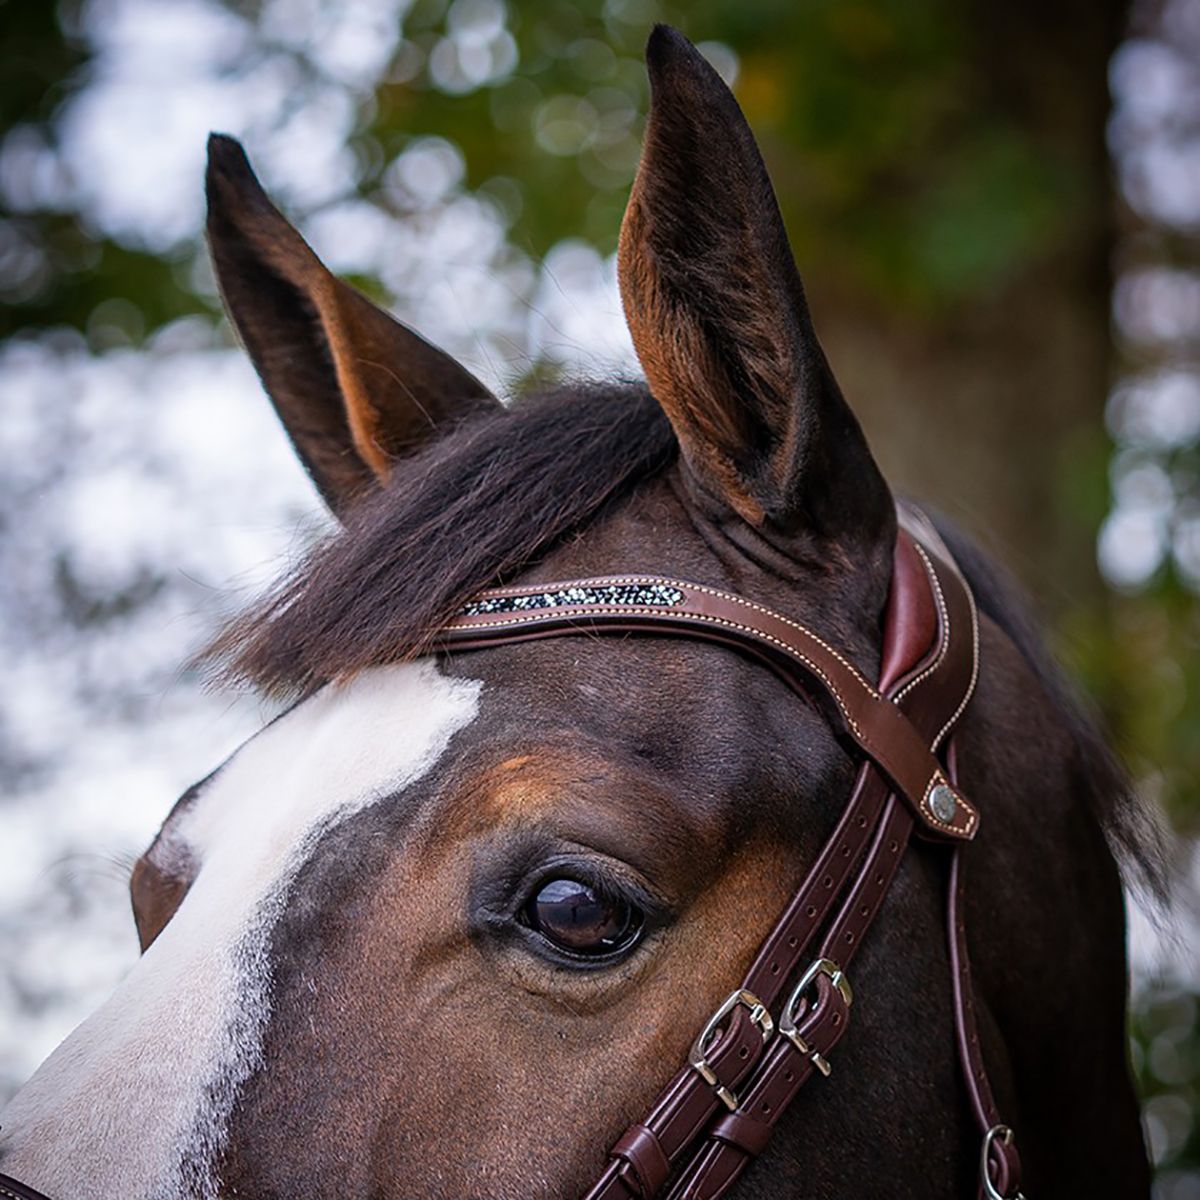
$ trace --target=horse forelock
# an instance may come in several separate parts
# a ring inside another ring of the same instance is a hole
[[[677,442],[660,408],[641,383],[573,385],[519,399],[508,409],[476,416],[395,467],[388,487],[368,496],[347,516],[345,527],[314,548],[258,603],[224,630],[202,656],[226,680],[248,683],[271,694],[295,695],[376,664],[413,659],[428,650],[435,632],[479,591],[524,571],[662,471],[678,454]]]

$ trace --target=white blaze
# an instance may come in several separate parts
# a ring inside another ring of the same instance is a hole
[[[416,781],[433,767],[455,732],[469,724],[477,712],[481,683],[444,677],[430,661],[372,669],[345,686],[326,689],[275,722],[240,749],[171,828],[171,843],[189,851],[200,870],[179,911],[109,999],[50,1056],[0,1116],[0,1168],[58,1200],[199,1200],[216,1194],[208,1169],[221,1144],[238,1088],[260,1061],[262,1036],[268,1015],[268,940],[290,884],[324,832],[348,816]]]

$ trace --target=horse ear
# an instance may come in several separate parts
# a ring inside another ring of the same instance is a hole
[[[229,314],[302,461],[334,513],[343,515],[356,497],[386,482],[393,463],[454,423],[500,405],[486,388],[463,367],[380,309],[359,292],[335,277],[268,199],[237,140],[215,134],[209,140],[207,179],[207,234],[218,283]]]
[[[814,332],[773,189],[751,131],[729,88],[689,41],[673,29],[658,25],[650,36],[646,54],[652,93],[642,158],[621,229],[618,258],[621,293],[634,345],[652,390],[676,431],[686,468],[703,489],[755,526],[850,540],[890,538],[894,506],[856,420],[843,399]]]

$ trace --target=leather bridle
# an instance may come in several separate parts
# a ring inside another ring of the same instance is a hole
[[[1011,1129],[1001,1121],[986,1073],[977,1028],[962,912],[961,849],[977,835],[981,816],[957,785],[949,738],[973,694],[978,672],[978,621],[971,590],[942,540],[922,513],[905,507],[896,546],[878,684],[874,686],[837,650],[808,628],[768,608],[713,588],[672,579],[632,575],[487,590],[443,631],[439,642],[445,650],[473,649],[559,635],[618,632],[685,636],[731,645],[766,663],[799,694],[820,700],[863,757],[854,787],[838,824],[736,989],[721,1003],[695,1039],[688,1058],[641,1121],[629,1126],[610,1149],[608,1165],[583,1200],[712,1200],[725,1195],[745,1168],[764,1150],[782,1113],[813,1074],[830,1075],[830,1054],[847,1029],[852,997],[847,969],[880,908],[913,833],[949,848],[947,923],[958,1055],[981,1145],[979,1195],[987,1200],[1016,1200],[1020,1195],[1020,1163]]]
[[[962,851],[979,832],[980,815],[956,782],[951,736],[973,693],[978,671],[978,620],[970,588],[937,532],[918,511],[902,511],[884,630],[880,677],[875,685],[819,635],[778,612],[717,589],[677,580],[635,574],[486,590],[439,634],[439,649],[456,652],[554,636],[617,632],[685,636],[730,645],[764,662],[798,693],[819,700],[862,757],[852,793],[836,827],[736,989],[718,1006],[696,1038],[687,1059],[640,1122],[630,1125],[611,1147],[607,1165],[583,1200],[717,1200],[764,1149],[785,1109],[814,1074],[829,1076],[832,1051],[847,1029],[853,996],[847,969],[878,912],[913,835],[945,847],[949,853],[947,927],[958,1057],[980,1142],[979,1196],[987,1200],[1018,1200],[1021,1167],[1011,1129],[1001,1121],[985,1070],[975,1014],[962,906]],[[28,1186],[0,1174],[0,1200],[47,1200]]]

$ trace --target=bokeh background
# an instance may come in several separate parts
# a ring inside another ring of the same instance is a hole
[[[1032,593],[1059,654],[1104,714],[1138,784],[1175,830],[1176,909],[1153,920],[1133,897],[1134,1012],[1131,1036],[1161,1200],[1200,1198],[1200,968],[1195,907],[1200,808],[1200,0],[278,0],[0,0],[0,1095],[0,1101],[109,989],[136,954],[125,876],[172,800],[270,714],[254,698],[210,695],[181,664],[221,620],[327,523],[223,320],[201,241],[203,145],[210,128],[241,136],[266,184],[328,262],[509,395],[536,378],[633,370],[611,259],[648,99],[640,50],[654,20],[680,25],[733,85],[765,148],[826,349],[893,482],[942,506],[1008,562]]]

